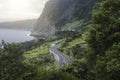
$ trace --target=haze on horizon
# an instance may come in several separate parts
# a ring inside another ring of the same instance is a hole
[[[0,0],[0,22],[12,21],[21,20],[31,19],[35,19],[39,17],[43,9],[45,4],[48,0]]]

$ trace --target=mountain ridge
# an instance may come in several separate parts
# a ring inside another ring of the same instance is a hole
[[[7,29],[11,29],[24,30],[32,31],[33,28],[35,23],[36,23],[36,19],[31,19],[29,20],[22,20],[18,21],[6,22],[1,22],[0,24],[0,28]]]
[[[37,21],[35,25],[31,34],[33,36],[41,36],[48,37],[53,35],[56,31],[56,30],[60,30],[62,26],[69,22],[72,22],[76,20],[86,19],[86,18],[90,19],[89,18],[91,14],[91,12],[97,1],[98,2],[102,0],[94,0],[96,1],[88,0],[90,1],[86,0],[85,1],[81,0],[49,0],[46,4],[43,11],[41,15]],[[85,8],[88,7],[90,8]],[[87,10],[89,11],[86,11]]]

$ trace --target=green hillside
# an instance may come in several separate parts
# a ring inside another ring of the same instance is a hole
[[[26,42],[20,43],[5,43],[3,40],[0,46],[0,79],[3,80],[119,80],[120,78],[120,0],[102,0],[104,1],[96,0],[75,0],[77,1],[70,0],[74,2],[74,6],[73,4],[72,9],[73,12],[68,16],[63,18],[63,17],[54,24],[54,27],[57,27],[57,29],[51,37],[48,37],[44,39],[38,39]],[[59,44],[58,50],[72,58],[72,62],[68,65],[65,65],[61,67],[56,67],[57,61],[51,60],[51,56],[49,51],[51,44]],[[55,4],[59,6],[60,7],[61,5],[58,4],[58,2],[62,3],[62,1],[66,3],[62,5],[62,6],[69,2],[69,0],[57,0],[54,3],[54,0],[50,0],[46,5],[46,7],[48,3],[50,7],[51,5],[49,4]],[[55,16],[60,17],[61,15],[57,16],[57,11],[52,18],[51,22]],[[40,29],[44,27],[38,26],[37,27],[36,29]],[[38,20],[37,24],[41,25]],[[95,5],[97,1],[98,2],[97,5]],[[41,33],[39,30],[37,32]],[[66,9],[64,9],[66,12],[67,7]],[[50,8],[50,10],[48,12],[52,10]],[[57,8],[56,6],[55,9]],[[45,13],[48,14],[50,13]]]

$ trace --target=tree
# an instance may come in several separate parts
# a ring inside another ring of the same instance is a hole
[[[120,38],[120,0],[103,0],[102,2],[98,4],[97,9],[93,11],[92,18],[92,26],[90,30],[90,33],[88,41],[89,46],[91,47],[95,55],[96,59],[95,68],[96,76],[97,80],[115,80],[119,80],[119,78],[118,74],[120,71],[117,67],[119,67],[120,63],[118,58],[120,50],[119,48]],[[115,64],[114,62],[115,60]],[[117,48],[114,48],[115,47]],[[113,66],[110,66],[111,65]],[[114,79],[113,78],[114,76]]]
[[[23,60],[22,55],[22,47],[18,44],[6,44],[4,47],[3,51],[2,52],[1,54],[0,52],[0,79],[3,80],[31,80],[28,78],[32,78],[30,77],[33,73],[32,72],[33,70],[31,66],[28,66],[24,64],[23,65],[22,58]]]

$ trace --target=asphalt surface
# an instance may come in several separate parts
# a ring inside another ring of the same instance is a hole
[[[70,63],[71,62],[71,58],[68,56],[64,54],[63,54],[57,49],[58,45],[54,44],[53,43],[50,47],[50,52],[52,59],[57,61],[58,62],[57,67],[63,67],[61,66],[66,65]]]

